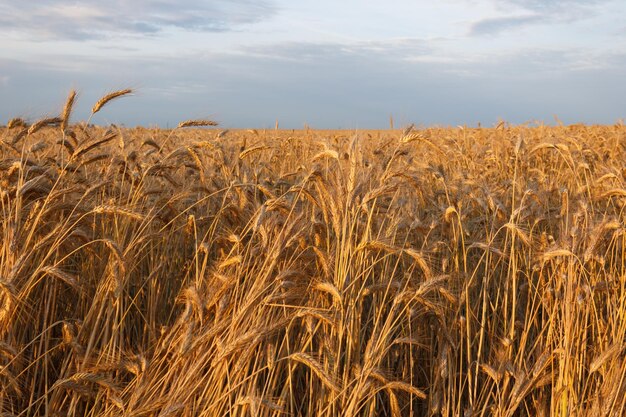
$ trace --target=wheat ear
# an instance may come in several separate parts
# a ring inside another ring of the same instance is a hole
[[[134,91],[131,89],[122,89],[124,90],[119,90],[108,94],[100,98],[95,104],[92,109],[92,115],[96,113],[101,110],[101,108],[111,101],[117,98],[130,94]]]

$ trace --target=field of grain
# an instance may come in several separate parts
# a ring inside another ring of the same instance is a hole
[[[626,126],[515,127],[502,123],[494,128],[433,128],[380,131],[253,130],[223,131],[189,122],[174,130],[90,126],[86,123],[69,123],[73,98],[61,116],[29,125],[15,118],[0,133],[0,416],[501,416],[620,416],[626,414]]]

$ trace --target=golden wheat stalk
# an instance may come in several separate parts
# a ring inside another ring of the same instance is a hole
[[[190,120],[182,121],[178,124],[177,128],[196,127],[201,127],[218,126],[217,122],[205,119],[198,119],[194,120]]]
[[[75,90],[71,90],[69,94],[63,109],[61,116],[62,121],[61,122],[61,130],[64,131],[66,130],[69,123],[70,118],[71,114],[76,98],[77,94]]]
[[[339,160],[339,155],[337,151],[329,149],[327,149],[320,152],[314,156],[311,160],[311,162],[315,162],[319,160],[320,159],[328,158],[332,159]]]
[[[108,214],[125,216],[125,217],[140,221],[145,219],[144,215],[123,207],[119,207],[112,205],[99,205],[93,209],[93,213],[102,214]]]
[[[98,112],[108,103],[113,100],[133,93],[133,90],[127,88],[110,93],[100,98],[94,105],[92,109],[92,115]]]
[[[338,303],[339,306],[343,305],[343,300],[340,292],[337,287],[333,284],[329,282],[320,282],[315,285],[313,289],[330,294],[334,300]]]
[[[9,120],[7,124],[7,128],[10,129],[18,127],[26,127],[27,125],[23,118],[16,117],[18,118],[13,118]]]
[[[218,265],[218,269],[222,270],[230,266],[239,264],[243,261],[243,257],[240,255],[235,255],[237,256],[232,256],[228,258],[223,261]]]
[[[622,352],[626,344],[620,343],[615,343],[600,354],[594,358],[589,367],[589,372],[592,373],[596,372],[608,361]]]
[[[427,397],[426,393],[414,386],[408,383],[400,381],[392,381],[385,384],[383,388],[391,390],[400,390],[411,394],[421,399],[426,399]]]
[[[292,354],[287,358],[299,362],[307,366],[320,380],[325,386],[336,392],[341,392],[341,387],[338,381],[329,374],[320,363],[311,356],[304,353],[299,352]]]
[[[259,145],[246,149],[239,154],[239,159],[242,160],[253,153],[262,151],[271,148],[270,146],[264,145]]]
[[[41,119],[30,126],[27,132],[29,136],[33,134],[44,127],[58,126],[62,123],[62,119],[59,117],[51,117],[42,119]]]

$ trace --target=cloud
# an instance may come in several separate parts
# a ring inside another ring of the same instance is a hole
[[[607,1],[605,0],[500,0],[501,2],[519,6],[525,9],[541,12],[561,11],[574,8],[587,7],[593,6]]]
[[[571,22],[589,18],[595,16],[601,9],[602,5],[610,2],[610,0],[499,0],[499,4],[503,10],[508,10],[512,6],[516,6],[525,10],[539,14],[545,17],[546,22],[550,21],[557,22]]]
[[[433,45],[439,41],[427,41],[417,38],[400,38],[376,41],[359,41],[346,43],[310,42],[284,42],[267,46],[241,47],[237,54],[272,60],[277,60],[299,62],[307,62],[313,65],[323,64],[329,61],[340,59],[353,62],[374,57],[380,60],[411,61],[429,55],[434,52]]]
[[[524,27],[529,25],[541,23],[545,21],[544,17],[540,15],[529,15],[525,16],[516,16],[510,17],[490,18],[481,20],[474,22],[470,28],[469,35],[472,36],[480,36],[496,34],[501,32]]]
[[[606,56],[592,50],[576,49],[565,51],[528,49],[503,55],[448,57],[434,45],[416,39],[375,43],[289,43],[263,47],[255,52],[191,54],[172,59],[145,56],[128,59],[59,56],[56,63],[38,64],[0,60],[0,73],[11,77],[11,82],[2,89],[1,95],[10,99],[0,101],[0,114],[4,117],[23,115],[33,119],[60,111],[68,90],[73,87],[81,92],[76,108],[76,120],[87,117],[89,108],[103,93],[128,86],[138,87],[137,94],[113,104],[97,115],[94,122],[171,126],[184,119],[209,117],[220,122],[223,127],[269,127],[278,119],[282,127],[297,128],[306,123],[319,128],[378,128],[387,126],[389,113],[400,123],[414,123],[452,125],[496,122],[499,117],[514,123],[543,119],[550,122],[555,113],[565,122],[611,123],[624,116],[626,89],[623,82],[626,55]],[[75,71],[71,68],[79,64],[85,70]],[[589,66],[594,62],[603,62],[602,66]]]
[[[24,4],[19,2],[5,2],[0,5],[0,31],[13,31],[37,40],[64,39],[79,40],[105,38],[133,35],[156,34],[171,27],[186,30],[216,32],[234,30],[242,25],[256,23],[269,18],[276,13],[276,9],[270,1],[240,0],[132,0],[113,0],[106,2],[91,0],[76,2],[64,0],[41,0],[30,6],[28,12],[24,12]]]
[[[504,16],[479,20],[472,23],[468,35],[475,36],[494,35],[538,24],[569,23],[595,16],[598,12],[598,7],[609,0],[497,0],[496,4],[499,10],[507,14]]]

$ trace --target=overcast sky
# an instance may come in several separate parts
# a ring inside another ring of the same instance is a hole
[[[209,117],[226,127],[271,127],[278,118],[281,127],[297,128],[306,123],[315,128],[386,128],[391,114],[398,125],[413,123],[420,125],[490,125],[501,119],[514,123],[542,121],[553,123],[555,115],[565,123],[613,123],[626,116],[626,1],[622,0],[313,0],[84,0],[0,0],[0,124],[17,115],[33,119],[58,113],[70,88],[79,90],[76,119],[86,118],[94,101],[107,92],[128,87],[136,89],[136,94],[108,105],[94,118],[94,122],[171,126],[184,119]]]

